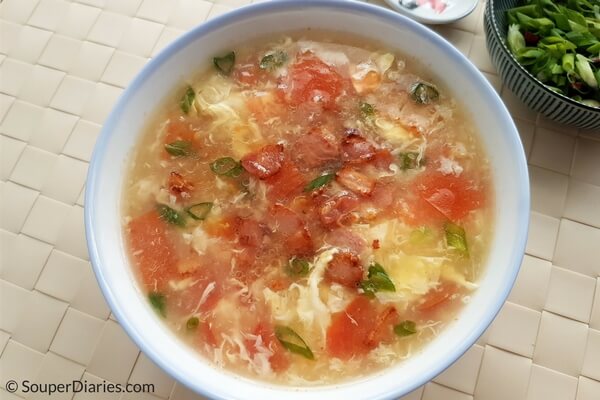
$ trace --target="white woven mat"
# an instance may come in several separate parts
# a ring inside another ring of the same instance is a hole
[[[121,91],[148,59],[178,35],[202,21],[252,1],[248,0],[4,0],[0,7],[0,236],[1,250],[0,291],[0,399],[154,399],[191,400],[200,398],[176,383],[139,352],[110,314],[97,286],[88,259],[83,226],[83,190],[88,161],[101,124]],[[414,400],[600,400],[600,139],[573,129],[559,127],[526,109],[502,84],[490,63],[484,43],[481,3],[474,13],[458,23],[438,29],[483,71],[500,93],[517,122],[529,159],[532,190],[531,228],[525,260],[517,284],[502,311],[487,333],[454,365],[435,380],[404,398]],[[5,384],[10,380],[43,383],[72,381],[154,383],[154,394],[47,394],[7,393]]]

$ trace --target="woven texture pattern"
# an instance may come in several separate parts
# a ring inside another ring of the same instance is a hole
[[[145,62],[186,29],[252,0],[3,0],[0,9],[0,399],[151,399],[196,400],[201,398],[175,382],[139,352],[110,313],[99,290],[88,260],[83,224],[83,193],[88,162],[102,123],[120,93]],[[458,362],[434,380],[403,399],[412,400],[600,400],[600,136],[554,124],[526,108],[510,91],[503,87],[486,53],[481,3],[474,13],[457,23],[435,29],[472,60],[498,90],[516,121],[529,159],[532,190],[531,228],[524,261],[517,283],[501,313],[485,335]],[[44,394],[8,393],[4,388],[7,380],[60,383],[78,379],[90,382],[154,383],[153,394]]]

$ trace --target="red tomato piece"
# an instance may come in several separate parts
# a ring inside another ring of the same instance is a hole
[[[278,276],[267,281],[266,286],[270,289],[276,292],[284,290],[289,288],[289,287],[293,282],[289,277],[279,276]]]
[[[236,233],[237,223],[236,221],[237,217],[229,215],[221,219],[215,220],[209,220],[204,222],[203,227],[208,235],[229,240],[234,240],[236,237]]]
[[[321,223],[326,227],[331,229],[335,227],[344,225],[353,221],[355,217],[350,214],[357,209],[360,203],[358,198],[354,194],[348,193],[342,193],[333,197],[317,200],[318,206],[318,213]]]
[[[159,290],[167,284],[168,280],[177,275],[177,258],[175,254],[174,247],[167,234],[167,227],[166,222],[161,219],[157,211],[153,210],[145,214],[130,221],[128,225],[129,233],[129,241],[131,253],[142,274],[143,282],[150,288],[154,290]]]
[[[291,362],[288,352],[279,341],[275,335],[273,327],[268,322],[261,321],[253,331],[253,335],[261,337],[263,345],[267,348],[271,350],[273,354],[269,358],[269,362],[273,371],[276,372],[281,372],[286,370],[289,366]],[[245,343],[247,350],[252,357],[257,352],[256,343],[255,341],[246,339]]]
[[[345,249],[356,254],[360,254],[364,250],[366,246],[366,242],[359,236],[348,229],[344,228],[338,228],[329,232],[326,237],[325,242],[336,247],[340,248]]]
[[[377,153],[376,147],[365,138],[361,136],[359,131],[355,129],[349,129],[346,133],[346,135],[342,141],[342,149],[341,153],[343,162],[354,163],[362,163],[373,159]]]
[[[261,179],[266,179],[278,173],[283,165],[284,159],[284,149],[283,145],[278,144],[276,145],[268,145],[263,147],[257,151],[247,155],[242,158],[241,163],[245,170],[251,175]]]
[[[372,326],[372,330],[367,334],[366,343],[368,346],[377,347],[382,342],[391,340],[393,337],[393,325],[397,323],[399,318],[398,314],[395,308],[391,306],[388,306],[381,312],[377,316]]]
[[[253,247],[258,247],[262,244],[264,235],[265,233],[263,228],[256,220],[250,219],[244,219],[237,217],[235,223],[235,228],[239,243],[244,246]]]
[[[393,184],[386,184],[381,182],[377,182],[374,187],[370,198],[373,206],[382,211],[386,211],[393,207],[394,203],[394,190],[395,188]]]
[[[320,131],[313,131],[311,133],[301,136],[294,144],[292,150],[292,156],[297,164],[305,168],[316,168],[337,160],[339,156],[339,149],[336,143],[326,139],[321,133]]]
[[[375,180],[362,173],[351,167],[346,166],[340,170],[336,174],[336,180],[342,185],[353,192],[361,195],[366,196],[370,194],[373,190],[375,186]]]
[[[376,310],[369,300],[364,296],[358,296],[355,300],[350,303],[344,311],[337,313],[332,316],[332,320],[327,332],[326,345],[327,351],[330,356],[346,360],[356,356],[362,356],[366,354],[375,347],[373,342],[368,340],[374,318],[376,318]]]
[[[363,278],[363,269],[359,257],[355,254],[348,252],[341,252],[334,254],[332,259],[328,264],[325,273],[325,277],[328,281],[337,283],[350,288],[356,288]]]
[[[483,206],[485,198],[484,194],[474,183],[463,176],[445,175],[438,171],[433,171],[426,175],[417,185],[421,198],[423,199],[447,218],[453,221],[459,220],[464,217],[471,211],[479,208]]]
[[[435,311],[448,302],[454,294],[458,293],[459,289],[454,283],[443,281],[438,287],[431,289],[421,298],[416,306],[416,310],[423,312],[430,313]]]
[[[192,124],[188,121],[183,118],[176,118],[174,117],[169,120],[167,127],[167,134],[165,138],[165,145],[179,140],[192,142],[194,140],[194,136],[195,132],[192,128]]]
[[[289,68],[288,78],[285,84],[285,98],[288,103],[296,106],[304,103],[311,102],[319,104],[325,109],[333,109],[337,98],[341,93],[344,87],[348,84],[336,70],[311,53],[305,53],[298,56],[298,61]]]
[[[301,193],[306,185],[306,181],[293,162],[284,161],[278,173],[266,179],[265,181],[269,186],[268,198],[274,202],[280,201],[284,202],[289,200],[296,195]]]
[[[288,254],[295,255],[304,255],[312,253],[314,249],[311,235],[305,223],[295,212],[280,204],[275,204],[270,211],[272,229],[275,235],[281,237],[283,241],[284,249]]]
[[[173,291],[172,295],[174,298],[171,303],[184,315],[199,312],[207,312],[213,309],[222,297],[224,290],[223,283],[226,278],[225,273],[226,269],[224,265],[205,260],[196,255],[188,259],[181,262],[184,263],[195,264],[194,271],[182,274],[180,279],[185,279],[189,278],[195,283],[191,286],[181,291]]]
[[[398,320],[398,315],[394,307],[387,307],[381,311],[378,311],[375,304],[364,296],[359,296],[350,303],[344,311],[334,314],[327,332],[326,347],[329,355],[345,360],[358,356],[363,356],[376,347],[382,342],[392,340],[393,336],[393,326]]]
[[[388,149],[380,149],[376,151],[374,156],[372,160],[372,164],[377,168],[383,170],[389,170],[390,165],[395,161],[394,157]]]

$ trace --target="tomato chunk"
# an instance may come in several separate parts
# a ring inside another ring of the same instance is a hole
[[[254,247],[258,247],[262,244],[264,235],[265,233],[263,228],[256,220],[250,219],[244,219],[237,217],[235,224],[235,228],[237,235],[239,243],[245,246]]]
[[[153,210],[145,214],[130,221],[128,225],[131,253],[142,274],[143,281],[146,285],[154,290],[159,290],[167,284],[168,280],[177,275],[177,260],[173,246],[167,234],[167,229],[166,222],[161,219],[157,211]]]
[[[288,254],[295,255],[303,255],[312,253],[314,249],[311,235],[304,221],[294,212],[288,208],[280,204],[275,204],[270,211],[271,219],[271,226],[275,235],[283,238],[283,248]]]
[[[254,335],[261,338],[263,346],[268,349],[273,353],[269,358],[269,362],[271,367],[274,372],[281,372],[286,370],[291,363],[290,357],[288,352],[279,341],[275,335],[273,327],[269,323],[262,321],[257,325],[253,331]],[[252,357],[258,351],[256,347],[256,341],[250,340],[247,339],[245,344],[247,349]]]
[[[260,179],[265,179],[274,175],[280,171],[284,160],[284,146],[279,144],[277,145],[268,145],[263,147],[257,151],[243,157],[241,161],[243,167],[249,174]]]
[[[456,285],[450,282],[444,281],[437,287],[429,290],[419,301],[415,308],[419,311],[430,313],[436,311],[440,307],[450,301],[453,295],[457,293],[459,289]]]
[[[346,132],[346,136],[342,141],[342,160],[349,163],[362,163],[373,159],[377,153],[377,150],[373,144],[367,141],[367,139],[360,135],[359,131],[355,129],[351,129]]]
[[[165,145],[179,140],[191,142],[194,138],[194,131],[191,123],[183,118],[172,118],[169,122],[167,126],[167,134],[165,138]]]
[[[327,243],[336,247],[344,249],[357,254],[361,253],[365,249],[366,245],[365,240],[350,230],[346,228],[336,228],[328,233],[325,240]]]
[[[372,330],[367,334],[366,345],[376,347],[380,342],[389,341],[393,336],[393,325],[398,322],[398,314],[395,308],[390,305],[378,314],[372,326]]]
[[[265,182],[270,186],[268,194],[269,199],[275,202],[280,201],[284,202],[291,199],[294,196],[301,193],[306,185],[306,181],[293,162],[284,161],[279,172],[276,174],[266,179]]]
[[[417,185],[419,192],[421,198],[447,218],[453,221],[457,221],[464,217],[471,211],[479,208],[483,206],[485,198],[484,193],[479,189],[475,183],[462,176],[449,175],[445,175],[437,171],[433,171],[425,176]]]
[[[326,347],[329,355],[345,360],[358,356],[363,356],[382,342],[391,338],[392,325],[397,321],[397,313],[393,307],[388,307],[381,312],[378,311],[374,303],[364,296],[359,296],[350,303],[344,311],[334,314],[327,332]]]
[[[293,146],[292,156],[297,164],[305,168],[316,168],[337,160],[339,156],[339,149],[336,143],[325,138],[320,131],[314,131],[305,135],[304,135],[297,140]]]
[[[386,149],[380,149],[376,151],[372,160],[372,164],[377,168],[383,170],[388,170],[395,159],[391,152]]]
[[[349,80],[344,80],[340,74],[332,67],[327,64],[310,52],[299,55],[297,62],[290,67],[285,90],[285,97],[288,103],[296,106],[301,104],[310,102],[319,104],[325,109],[333,109],[337,98],[341,93],[344,86],[348,84]]]
[[[341,252],[335,254],[332,259],[328,264],[325,273],[325,277],[328,281],[337,283],[350,288],[356,288],[363,278],[363,268],[357,255],[349,252]]]

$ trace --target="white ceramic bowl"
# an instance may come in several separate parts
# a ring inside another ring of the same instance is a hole
[[[85,221],[89,252],[99,284],[113,312],[122,326],[143,352],[168,373],[191,389],[212,398],[277,400],[314,399],[392,399],[409,392],[439,374],[469,348],[488,326],[504,302],[515,280],[525,248],[529,215],[529,188],[525,157],[516,129],[507,110],[490,84],[462,54],[442,38],[414,21],[381,8],[353,1],[305,0],[266,2],[243,8],[207,22],[182,36],[147,64],[123,94],[106,122],[96,145],[88,176],[85,203]],[[300,29],[308,27],[360,34],[420,60],[472,114],[490,158],[496,193],[495,212],[495,232],[488,263],[480,287],[457,321],[421,352],[405,362],[393,366],[379,373],[338,385],[317,387],[282,387],[259,382],[217,369],[181,342],[155,315],[135,280],[124,246],[121,225],[121,191],[128,161],[144,124],[172,89],[199,70],[209,66],[211,58],[254,37]]]

